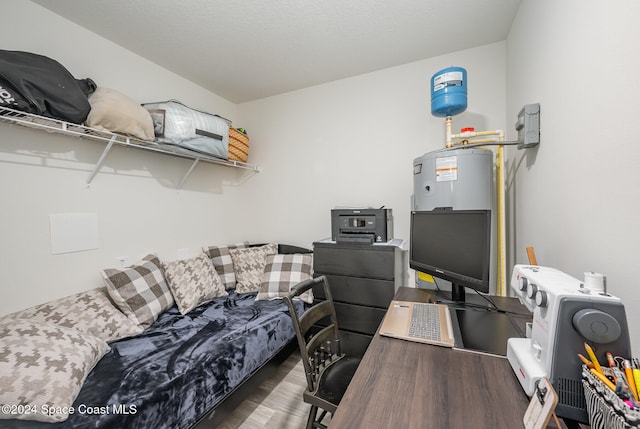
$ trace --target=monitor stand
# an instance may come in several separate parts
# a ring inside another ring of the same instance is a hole
[[[461,285],[453,283],[451,283],[451,297],[452,301],[462,303],[466,302],[465,301],[465,287]]]

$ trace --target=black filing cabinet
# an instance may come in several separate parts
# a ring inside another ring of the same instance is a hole
[[[401,240],[394,240],[388,244],[374,244],[338,243],[327,240],[314,242],[314,277],[325,275],[328,279],[337,315],[341,338],[342,350],[349,355],[362,356],[376,332],[397,289],[402,286],[404,267],[404,253]],[[313,290],[315,298],[324,299],[324,293],[320,286]]]

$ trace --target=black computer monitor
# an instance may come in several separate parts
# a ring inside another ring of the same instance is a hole
[[[414,269],[451,282],[452,286],[452,300],[457,301],[464,301],[464,287],[470,288],[483,293],[489,293],[490,250],[491,236],[491,210],[466,210],[436,209],[432,211],[412,211],[411,216],[410,245],[410,267]]]

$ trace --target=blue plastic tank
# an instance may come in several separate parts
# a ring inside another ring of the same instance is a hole
[[[457,115],[465,111],[467,106],[467,74],[465,69],[461,67],[448,67],[434,74],[431,79],[431,110],[433,115],[437,117],[445,117]]]

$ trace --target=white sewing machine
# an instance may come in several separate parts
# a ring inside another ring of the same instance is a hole
[[[507,357],[516,375],[527,395],[533,395],[537,381],[544,377],[548,377],[560,398],[556,410],[556,415],[584,422],[588,421],[581,379],[581,362],[577,355],[585,353],[584,342],[589,343],[600,362],[606,362],[605,353],[610,352],[615,356],[631,356],[626,315],[622,302],[599,287],[589,288],[581,281],[553,268],[527,265],[515,265],[510,285],[515,294],[528,309],[533,312],[533,321],[529,338],[509,338],[507,348]]]

